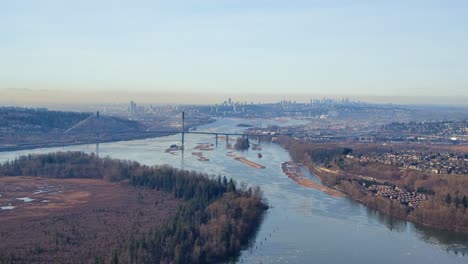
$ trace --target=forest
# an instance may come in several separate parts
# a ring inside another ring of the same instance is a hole
[[[316,175],[326,184],[343,192],[366,205],[393,216],[435,228],[460,232],[468,233],[468,175],[442,174],[433,174],[411,169],[404,169],[385,164],[373,163],[364,163],[354,160],[347,159],[346,155],[354,152],[365,153],[386,152],[396,148],[401,149],[415,148],[412,146],[385,146],[374,144],[335,144],[313,143],[282,137],[279,142],[288,150],[295,161],[303,163],[312,173]],[[388,185],[398,187],[406,192],[423,194],[428,198],[418,208],[412,209],[405,205],[384,197],[375,195],[364,188],[363,183],[370,184]],[[372,181],[365,181],[365,177],[371,177]]]
[[[240,137],[238,138],[237,139],[235,145],[234,143],[234,148],[237,150],[248,150],[250,146],[250,143],[248,138],[246,137]]]
[[[50,132],[56,130],[62,131],[68,129],[82,120],[90,116],[90,113],[69,112],[59,111],[51,111],[44,108],[39,109],[35,108],[5,107],[0,107],[0,132],[4,133],[21,132]]]
[[[168,193],[176,199],[183,201],[176,214],[163,224],[149,228],[143,236],[127,238],[128,244],[125,250],[117,250],[110,248],[106,254],[92,256],[93,263],[212,263],[235,258],[240,251],[254,234],[261,222],[264,212],[268,207],[260,189],[256,187],[238,186],[234,180],[219,176],[215,177],[192,171],[179,170],[166,165],[160,166],[145,166],[133,161],[126,161],[107,158],[100,158],[93,154],[87,154],[80,152],[59,152],[55,153],[23,156],[0,165],[0,176],[20,176],[24,175],[60,179],[80,178],[101,179],[105,181],[133,186],[138,190],[148,190],[156,193],[161,192]],[[31,249],[31,254],[41,254]],[[6,261],[8,256],[0,254]],[[21,263],[21,259],[17,260],[12,263]]]
[[[41,147],[49,147],[90,143],[96,142],[96,129],[99,128],[99,142],[108,142],[131,139],[144,138],[151,136],[155,136],[142,132],[146,130],[146,126],[137,121],[118,117],[101,115],[99,119],[91,113],[58,111],[54,111],[42,108],[0,107],[0,151],[24,149],[29,149]]]

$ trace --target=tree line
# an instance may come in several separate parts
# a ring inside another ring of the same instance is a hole
[[[250,143],[248,138],[246,137],[240,137],[238,138],[237,139],[235,145],[234,143],[234,148],[238,150],[248,150],[250,146]]]
[[[90,113],[55,111],[50,111],[44,108],[37,109],[33,108],[5,107],[0,107],[0,129],[24,132],[48,132],[55,129],[63,130],[67,129],[76,124],[90,115]]]

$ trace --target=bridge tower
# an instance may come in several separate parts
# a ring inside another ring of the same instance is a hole
[[[96,155],[99,156],[99,120],[100,114],[99,116],[99,111],[97,111],[96,114]]]
[[[185,127],[185,114],[183,110],[182,115],[182,137],[181,139],[182,143],[181,141],[182,148],[184,147],[184,143]]]

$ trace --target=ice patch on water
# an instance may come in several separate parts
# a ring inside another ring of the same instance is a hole
[[[15,208],[14,206],[9,205],[7,206],[1,206],[0,209],[3,210],[11,210]]]
[[[35,200],[36,199],[33,199],[29,197],[24,197],[20,198],[17,198],[15,199],[20,200],[24,202],[31,202]]]
[[[49,200],[43,200],[40,202],[45,203],[47,203],[51,201]]]
[[[46,193],[49,191],[47,190],[42,190],[40,189],[38,190],[32,194],[37,194]]]

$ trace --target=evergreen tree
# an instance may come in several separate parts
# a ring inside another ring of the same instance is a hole
[[[445,203],[446,201],[446,204],[450,205],[452,201],[452,198],[449,192],[446,196]]]
[[[112,253],[111,262],[109,263],[114,264],[118,264],[119,262],[118,255],[117,251],[114,250]]]

